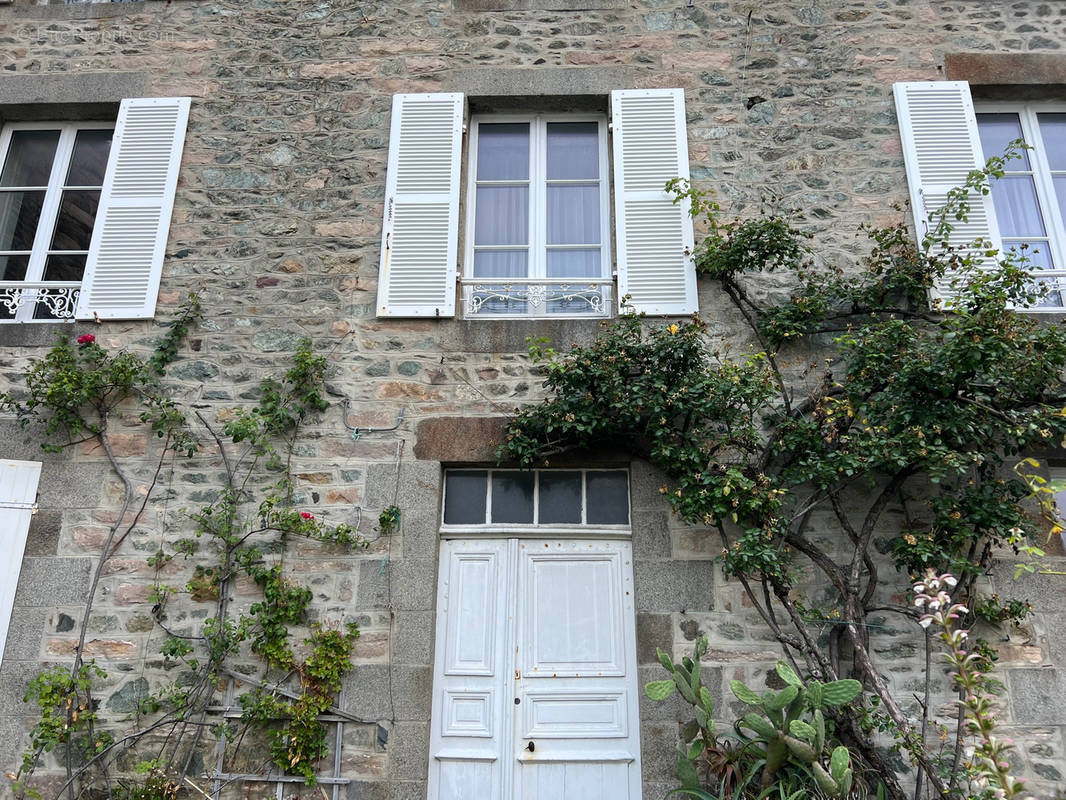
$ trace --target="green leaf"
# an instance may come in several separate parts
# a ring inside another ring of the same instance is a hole
[[[710,692],[705,686],[701,686],[699,690],[699,696],[706,714],[709,716],[713,716],[713,700]]]
[[[850,752],[846,746],[840,745],[833,750],[830,761],[830,770],[834,780],[839,782],[843,780],[843,776],[850,765]]]
[[[753,731],[760,737],[768,741],[777,736],[778,732],[776,728],[765,718],[759,715],[752,713],[746,713],[742,719],[738,721],[738,725],[741,725]]]
[[[799,691],[798,687],[792,685],[787,687],[775,695],[772,695],[764,699],[764,705],[766,709],[773,711],[778,711],[784,708],[792,702],[797,696]]]
[[[667,699],[674,691],[675,685],[674,679],[649,682],[645,686],[645,693],[650,699],[659,701]]]
[[[699,788],[699,777],[697,771],[693,762],[683,754],[679,754],[677,768],[678,776],[684,788]]]
[[[748,687],[742,682],[734,679],[730,683],[731,690],[738,700],[748,705],[762,707],[762,698]]]
[[[785,661],[778,661],[776,665],[776,672],[786,684],[802,688],[803,685],[801,680],[790,666]]]
[[[859,681],[852,679],[843,679],[826,684],[823,688],[822,693],[823,701],[826,705],[833,706],[840,705],[849,702],[857,697],[862,692],[862,686]]]
[[[816,731],[814,727],[808,723],[801,720],[795,720],[790,723],[790,732],[792,735],[805,740],[809,742],[813,741],[816,735]]]

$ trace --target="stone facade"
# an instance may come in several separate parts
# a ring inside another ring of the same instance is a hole
[[[449,91],[524,99],[572,95],[601,97],[611,88],[682,87],[686,93],[691,175],[732,213],[748,213],[769,192],[804,212],[825,264],[849,264],[864,247],[856,226],[896,220],[908,194],[890,84],[902,80],[971,79],[977,94],[1014,83],[1061,100],[1066,47],[1066,7],[1038,0],[762,0],[511,2],[491,0],[181,0],[78,4],[16,0],[0,7],[0,121],[113,115],[118,99],[132,95],[193,97],[157,315],[165,321],[186,292],[199,292],[207,313],[172,372],[180,396],[214,425],[245,400],[303,336],[329,354],[331,407],[298,453],[300,489],[305,505],[330,521],[353,521],[370,537],[379,509],[394,503],[403,513],[400,533],[352,556],[309,546],[294,549],[287,566],[308,576],[330,619],[359,619],[363,632],[341,705],[369,723],[346,725],[343,769],[349,798],[425,798],[442,463],[491,463],[499,417],[541,395],[540,378],[524,353],[526,334],[548,335],[560,346],[592,339],[596,323],[379,319],[374,313],[392,94]],[[29,435],[5,424],[3,456],[44,461],[38,513],[32,525],[0,676],[0,765],[14,766],[30,724],[20,700],[26,679],[43,664],[69,661],[86,590],[120,491],[101,453],[87,447],[63,456],[43,455]],[[711,639],[707,665],[718,690],[736,676],[759,684],[778,655],[775,642],[715,565],[716,539],[671,520],[652,468],[631,465],[640,680],[658,679],[656,646],[682,655],[701,632]],[[210,498],[221,464],[209,457],[171,461],[143,522],[106,567],[89,628],[89,652],[110,672],[103,711],[119,718],[162,677],[156,652],[163,637],[145,606],[155,574],[144,559],[172,534],[181,509]],[[1039,611],[1029,631],[1002,646],[1003,715],[1037,795],[1048,798],[1066,782],[1066,613],[1056,613],[1066,586],[1060,576],[1042,576],[1026,585]],[[659,798],[673,785],[677,706],[640,700],[645,798]],[[50,344],[55,326],[0,326],[0,374],[9,382]],[[877,649],[905,705],[917,689],[923,664],[887,619]],[[93,333],[109,348],[147,349],[161,329],[149,321],[61,329]],[[741,326],[733,308],[708,281],[700,286],[701,314],[715,334],[735,341]],[[149,467],[155,444],[132,418],[117,441],[123,456]],[[404,411],[399,430],[352,437],[341,423],[344,398],[358,427],[390,427]],[[193,602],[179,623],[205,616],[211,606]],[[765,276],[760,291],[780,292],[781,277]],[[998,586],[1010,579],[1006,566],[991,577]]]

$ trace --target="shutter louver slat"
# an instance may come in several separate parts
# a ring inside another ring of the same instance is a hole
[[[446,94],[401,94],[394,97],[386,191],[379,287],[378,315],[402,317],[454,316],[457,254],[460,157],[462,130],[463,94]]]
[[[191,101],[187,98],[126,99],[121,105],[101,196],[76,315],[79,319],[151,319],[154,313],[178,173]]]
[[[683,89],[656,89],[652,90],[621,90],[612,92],[613,143],[619,295],[620,310],[660,315],[690,314],[697,310],[695,270],[691,258],[694,236],[687,203],[675,203],[664,187],[669,179],[689,177]]]
[[[919,247],[930,228],[930,214],[944,207],[951,190],[964,185],[970,172],[985,165],[968,84],[964,82],[913,82],[894,84],[894,93],[910,193],[911,204]],[[992,249],[1001,249],[992,198],[971,193],[969,197],[970,209],[967,221],[953,221],[948,241],[951,246],[964,249],[978,238],[989,243]],[[951,300],[951,292],[941,285],[933,295],[944,300]]]

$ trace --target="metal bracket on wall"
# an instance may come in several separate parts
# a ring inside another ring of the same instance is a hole
[[[369,427],[361,428],[350,424],[349,420],[350,400],[346,397],[342,402],[342,417],[344,426],[351,432],[351,437],[355,442],[364,434],[394,431],[398,429],[405,419],[405,411],[401,408],[398,413],[396,419],[396,423],[390,427]]]

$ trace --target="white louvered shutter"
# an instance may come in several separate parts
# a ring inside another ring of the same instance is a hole
[[[189,98],[126,99],[121,103],[76,313],[77,319],[151,319],[154,314],[179,167],[191,102]]]
[[[0,663],[2,663],[3,652],[10,621],[28,530],[34,507],[41,466],[40,462],[0,460],[0,550],[4,554],[0,561]]]
[[[633,311],[656,315],[678,315],[697,311],[696,279],[691,254],[693,247],[693,229],[688,202],[675,204],[664,188],[669,179],[689,176],[684,96],[683,89],[647,89],[612,91],[612,117],[616,229],[620,307],[623,312]]]
[[[395,94],[393,102],[378,294],[378,317],[447,317],[455,314],[460,168],[463,109],[463,94],[459,93]]]
[[[894,93],[918,243],[921,248],[930,229],[930,214],[943,207],[951,190],[964,185],[970,172],[985,165],[968,82],[896,82]],[[952,229],[947,239],[951,246],[963,249],[978,239],[988,242],[991,249],[1001,250],[992,197],[971,192],[968,198],[970,208],[967,221],[951,220]],[[946,301],[951,298],[945,287],[940,287],[935,294]]]

